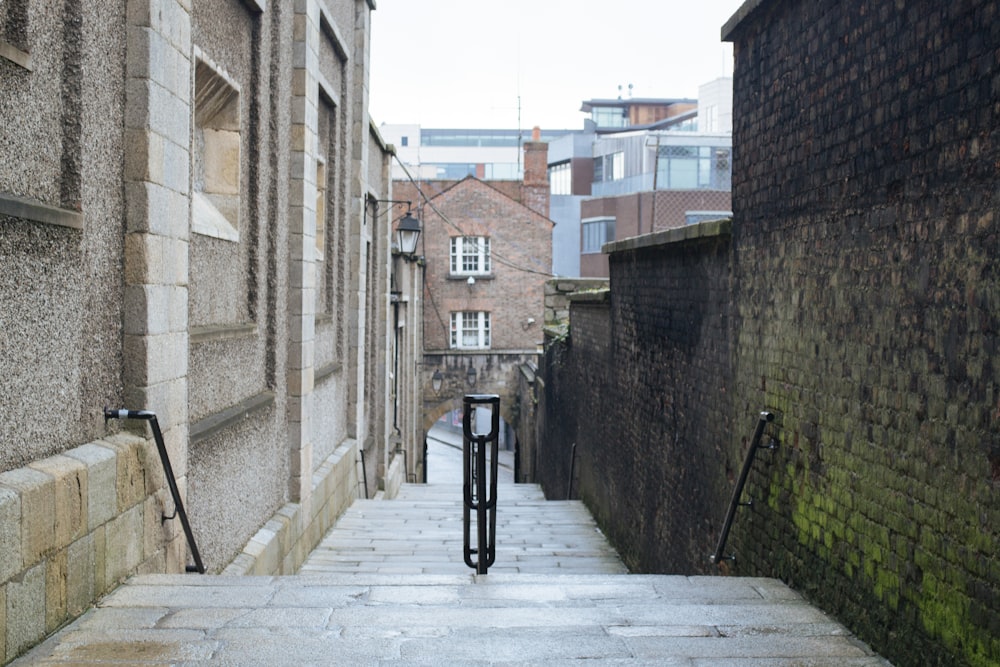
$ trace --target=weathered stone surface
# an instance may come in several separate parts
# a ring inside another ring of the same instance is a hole
[[[0,561],[0,582],[5,582],[23,568],[22,554],[21,501],[19,495],[14,489],[0,485],[0,551],[4,556]],[[0,655],[4,655],[1,650]]]
[[[46,632],[46,564],[42,563],[27,570],[20,576],[7,583],[6,588],[7,601],[6,608],[6,617],[7,657],[12,658],[44,637]]]
[[[576,664],[584,659],[597,664],[672,665],[801,665],[811,667],[889,667],[887,663],[780,581],[762,578],[625,575],[617,559],[603,560],[595,555],[611,551],[580,502],[546,501],[537,486],[512,484],[506,475],[498,488],[497,565],[486,575],[474,575],[461,560],[461,486],[456,484],[403,485],[398,499],[359,501],[340,520],[310,564],[307,575],[274,577],[163,575],[135,577],[103,600],[100,606],[15,663],[183,660],[185,664],[269,664],[349,662],[353,664]],[[461,453],[443,444],[436,469],[461,469]],[[406,568],[406,563],[420,562],[421,572]]]
[[[6,487],[17,492],[20,498],[21,515],[20,519],[21,537],[21,562],[27,567],[40,561],[43,555],[55,547],[55,528],[56,524],[55,487],[54,479],[45,473],[29,468],[20,468],[0,474],[0,487]]]
[[[88,494],[88,480],[86,467],[82,462],[67,456],[56,456],[33,462],[29,467],[49,475],[53,480],[55,518],[54,529],[54,546],[58,549],[63,549],[78,538],[87,530]]]
[[[91,531],[111,518],[117,510],[117,490],[116,485],[117,465],[114,451],[97,443],[89,443],[68,451],[66,455],[81,462],[86,466],[87,486],[87,529]]]

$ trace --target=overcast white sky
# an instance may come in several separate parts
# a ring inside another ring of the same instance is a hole
[[[580,129],[586,116],[578,110],[584,99],[619,97],[628,95],[627,84],[633,84],[633,97],[696,97],[698,85],[721,76],[732,76],[732,47],[720,41],[721,27],[742,4],[743,0],[473,0],[378,0],[372,18],[370,112],[376,124],[418,123],[425,127],[486,128],[518,128],[518,97],[520,97],[520,128],[539,126],[550,129]]]

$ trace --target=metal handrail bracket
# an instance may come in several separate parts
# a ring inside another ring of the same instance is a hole
[[[774,420],[774,415],[766,411],[761,411],[739,478],[733,492],[716,550],[709,560],[718,565],[725,560],[735,560],[735,556],[731,555],[727,556],[723,553],[736,511],[739,506],[747,506],[751,504],[739,502],[763,434],[766,424]],[[774,444],[767,448],[773,448]]]
[[[110,419],[132,419],[149,421],[161,462],[174,504],[175,512],[172,516],[163,515],[163,520],[169,520],[176,517],[180,519],[195,564],[186,566],[186,572],[205,573],[205,568],[202,562],[175,478],[157,418],[154,412],[144,410],[138,411],[121,409],[117,410],[105,408],[104,413],[105,422]]]

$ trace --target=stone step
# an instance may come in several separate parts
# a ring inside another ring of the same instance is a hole
[[[681,665],[688,667],[886,667],[887,663],[780,582],[769,579],[628,575],[477,574],[407,576],[353,574],[270,577],[147,575],[132,579],[76,622],[17,661],[13,665],[101,664],[284,665],[567,665],[586,660],[588,664]]]
[[[546,501],[537,486],[505,484],[498,491],[496,563],[486,575],[476,575],[464,564],[460,484],[405,485],[396,500],[357,501],[341,518],[296,577],[149,575],[131,578],[88,613],[15,662],[19,665],[179,664],[194,665],[535,665],[604,664],[709,667],[892,667],[842,627],[778,580],[753,578],[629,575],[581,502]]]
[[[411,485],[404,485],[395,500],[361,500],[354,503],[300,568],[300,574],[342,573],[425,574],[461,574],[471,571],[464,561],[463,490],[460,484]],[[626,573],[626,569],[581,501],[547,501],[538,485],[502,484],[497,490],[496,557],[490,573],[584,573],[605,574]],[[473,517],[471,541],[474,545],[476,537]]]

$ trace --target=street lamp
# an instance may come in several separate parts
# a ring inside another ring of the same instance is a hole
[[[411,258],[415,255],[419,236],[421,232],[421,227],[419,222],[408,210],[405,215],[399,222],[397,228],[397,236],[399,252],[405,258]]]
[[[466,378],[467,382],[470,387],[474,387],[476,383],[477,379],[477,374],[476,369],[471,363],[466,374]]]
[[[432,387],[433,391],[437,394],[440,390],[442,386],[443,380],[443,376],[440,369],[436,369],[433,374],[431,379],[432,383]]]
[[[370,195],[365,195],[364,224],[367,224],[369,204],[373,204],[377,213],[378,203],[407,204],[407,212],[397,225],[397,245],[399,255],[408,261],[417,261],[416,253],[417,243],[421,230],[420,222],[410,212],[411,201],[407,200],[378,199]]]

